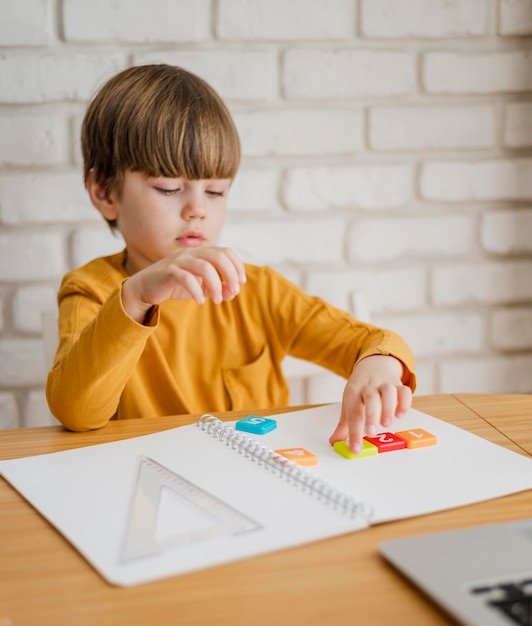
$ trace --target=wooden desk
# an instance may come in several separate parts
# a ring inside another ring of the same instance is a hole
[[[377,544],[388,538],[532,516],[532,491],[440,513],[376,526],[364,531],[183,576],[127,589],[110,587],[62,537],[4,481],[0,478],[0,626],[133,626],[137,624],[203,626],[319,625],[345,623],[380,625],[403,624],[424,626],[454,623],[381,559],[377,552]],[[532,396],[517,396],[460,394],[419,397],[413,402],[415,407],[520,453],[532,455]],[[168,418],[112,423],[102,430],[80,434],[68,433],[59,426],[0,432],[0,459],[55,451],[149,433],[193,421],[194,415]],[[246,413],[228,415],[231,420]]]

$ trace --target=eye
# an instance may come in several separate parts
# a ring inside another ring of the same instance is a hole
[[[206,191],[207,195],[208,195],[212,197],[223,197],[225,194],[225,192],[221,191],[208,190]]]
[[[161,194],[165,196],[170,196],[175,194],[179,192],[181,188],[173,188],[171,189],[163,188],[155,186],[154,189]]]

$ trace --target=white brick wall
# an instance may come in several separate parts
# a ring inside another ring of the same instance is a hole
[[[241,133],[244,159],[231,193],[229,218],[222,237],[249,261],[270,264],[303,287],[341,307],[404,334],[418,358],[419,393],[473,391],[532,393],[532,30],[531,0],[202,0],[93,0],[3,0],[0,24],[0,429],[53,423],[43,398],[46,370],[42,333],[42,312],[54,308],[56,289],[65,270],[123,247],[88,201],[81,179],[80,125],[88,99],[111,74],[133,64],[164,62],[182,65],[207,79],[227,101]],[[322,370],[291,360],[287,365],[294,403],[340,400],[343,382]]]

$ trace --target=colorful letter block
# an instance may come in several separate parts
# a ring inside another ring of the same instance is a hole
[[[375,445],[378,449],[379,453],[387,452],[404,448],[406,447],[406,441],[395,434],[388,432],[378,433],[375,437],[364,437],[364,439]]]
[[[236,422],[236,430],[247,432],[259,435],[263,435],[274,430],[277,426],[276,420],[271,419],[259,416],[250,415]]]
[[[437,443],[437,438],[432,434],[420,428],[405,431],[401,431],[394,434],[399,437],[405,440],[407,448],[417,448],[436,445]]]
[[[290,448],[286,449],[279,449],[274,451],[288,459],[293,461],[298,464],[304,466],[310,466],[315,465],[319,462],[316,456],[303,448]]]
[[[344,457],[348,459],[354,459],[377,455],[379,451],[376,445],[364,439],[363,438],[362,445],[362,449],[360,453],[356,454],[352,453],[349,449],[347,441],[343,441],[335,442],[333,445],[334,450],[339,454]]]

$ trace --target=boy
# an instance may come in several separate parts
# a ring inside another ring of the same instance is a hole
[[[113,228],[119,228],[127,246],[122,253],[95,260],[65,275],[58,295],[60,340],[54,364],[47,381],[47,397],[52,412],[68,429],[80,431],[102,427],[111,419],[285,406],[290,399],[280,363],[287,354],[313,361],[347,378],[340,420],[329,441],[348,439],[352,452],[359,452],[363,434],[375,434],[379,425],[386,427],[409,408],[415,383],[413,354],[397,335],[362,323],[318,298],[311,297],[269,268],[244,264],[232,250],[215,246],[224,221],[229,189],[240,162],[240,143],[232,118],[217,93],[201,79],[178,67],[153,65],[129,68],[107,82],[89,106],[81,129],[85,184],[92,203]]]

